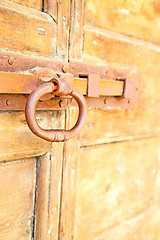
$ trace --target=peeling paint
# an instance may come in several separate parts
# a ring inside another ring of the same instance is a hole
[[[92,41],[93,44],[96,45],[98,44],[97,41]]]
[[[119,9],[119,12],[121,12],[127,15],[131,12],[130,11],[126,9]]]

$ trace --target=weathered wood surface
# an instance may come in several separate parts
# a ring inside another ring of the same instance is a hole
[[[100,145],[89,147],[81,148],[80,152],[78,169],[77,190],[78,188],[76,219],[76,240],[86,239],[90,240],[97,239],[143,239],[147,240],[154,239],[159,239],[160,234],[160,230],[159,226],[160,222],[160,206],[159,208],[160,196],[159,190],[160,184],[160,158],[159,154],[160,146],[160,137],[147,139],[128,141],[119,143]],[[115,231],[117,236],[114,235]]]
[[[63,149],[64,143],[54,143],[52,150],[47,153],[47,154],[43,156],[38,158],[37,167],[37,184],[36,195],[35,218],[35,232],[34,237],[38,240],[45,240],[43,239],[52,240],[58,240],[59,226],[60,205],[61,189],[61,183],[62,167]]]
[[[70,240],[75,239],[74,236],[74,228],[76,227],[75,216],[76,196],[77,198],[76,190],[77,192],[77,157],[79,153],[78,142],[78,136],[75,136],[75,137],[66,142],[65,144],[63,160],[62,175],[62,185],[61,200],[60,219],[59,236],[59,240],[65,240],[63,239]],[[78,108],[70,107],[67,109],[66,120],[66,128],[69,129],[74,125],[77,119]]]
[[[8,187],[5,201],[12,204],[14,197],[8,198],[21,171],[23,178],[23,188],[18,192],[23,193],[23,189],[30,193],[30,200],[33,196],[36,182],[35,217],[33,224],[35,228],[34,238],[38,240],[50,239],[83,240],[103,239],[118,240],[125,239],[129,240],[136,239],[144,240],[159,239],[160,235],[159,225],[160,221],[159,195],[160,176],[159,146],[160,138],[146,138],[160,134],[159,81],[159,70],[160,51],[159,46],[132,38],[141,38],[159,43],[158,22],[159,18],[158,14],[153,14],[153,7],[147,7],[153,2],[135,1],[113,2],[87,0],[87,11],[84,15],[84,1],[56,1],[44,0],[44,9],[48,14],[4,0],[0,2],[0,37],[1,49],[5,50],[50,57],[55,57],[68,61],[68,57],[83,59],[91,62],[108,63],[113,66],[128,67],[135,67],[140,74],[141,90],[140,101],[130,109],[124,109],[107,107],[102,109],[88,109],[87,121],[80,135],[79,142],[77,136],[64,145],[56,143],[50,152],[51,145],[33,135],[27,127],[24,118],[24,113],[1,112],[0,129],[1,140],[0,145],[0,161],[17,159],[21,157],[38,156],[48,152],[47,154],[39,158],[37,164],[37,179],[35,179],[35,160],[28,160],[33,163],[34,174],[29,171],[32,187],[27,187],[30,182],[23,172],[31,168],[25,167],[23,171],[8,169],[6,176],[10,171],[12,175],[11,183]],[[77,118],[77,110],[71,107],[65,112],[46,112],[37,114],[38,122],[44,127],[71,127]],[[23,228],[16,230],[19,226],[16,221],[11,224],[16,226],[13,239],[31,239],[31,227],[24,224],[29,220],[22,215]],[[22,196],[25,211],[29,200],[27,195]],[[19,205],[15,207],[12,218],[16,216]],[[114,144],[104,144],[105,142],[126,141]],[[109,30],[132,36],[128,37],[118,33],[113,33]],[[27,212],[33,217],[33,203],[32,206],[32,214],[27,208]],[[25,160],[15,164],[23,166]],[[9,179],[3,176],[2,184]],[[87,24],[83,27],[85,14]],[[145,140],[132,140],[136,138],[145,138]],[[11,162],[3,166],[13,166]],[[2,240],[10,237],[2,235]],[[10,227],[4,223],[5,229]],[[159,5],[155,3],[157,11]],[[3,204],[3,209],[7,208]]]
[[[57,0],[43,0],[44,4],[44,10],[43,8],[44,12],[45,12],[49,14],[53,17],[56,22],[57,20]]]
[[[33,222],[34,206],[35,185],[36,171],[36,159],[25,159],[14,162],[6,163],[0,163],[0,240],[27,240],[31,239],[32,235]]]
[[[0,112],[0,161],[17,159],[22,158],[38,156],[42,155],[49,151],[51,147],[51,143],[44,140],[36,136],[31,132],[26,123],[24,111],[20,111],[18,112]],[[37,111],[36,116],[38,123],[41,127],[46,129],[49,128],[63,128],[65,120],[65,115],[64,111]]]
[[[154,44],[133,39],[129,37],[125,37],[117,33],[112,33],[106,30],[102,30],[96,27],[86,26],[85,30],[84,53],[83,57],[85,60],[90,59],[94,56],[101,61],[108,61],[108,64],[114,66],[128,67],[135,66],[136,71],[140,74],[139,84],[140,88],[140,94],[138,102],[129,110],[116,107],[107,107],[103,109],[88,109],[88,112],[86,124],[81,133],[81,145],[87,145],[99,143],[117,141],[127,139],[132,139],[135,137],[142,137],[155,135],[159,135],[160,131],[160,107],[159,109],[160,95],[159,67],[160,57],[160,48]]]
[[[160,238],[160,233],[159,228],[160,220],[159,215],[160,217],[160,210],[159,205],[152,210],[149,210],[132,219],[128,220],[116,227],[102,234],[101,235],[100,239],[121,240],[144,240],[148,240],[152,239],[157,240]]]
[[[69,44],[70,18],[70,0],[63,0],[59,1],[57,0],[57,53],[57,57],[65,61],[68,61],[68,54]]]
[[[134,1],[130,1],[108,0],[110,1],[102,0],[99,1],[95,0],[86,0],[86,22],[94,25],[98,27],[121,33],[141,39],[154,42],[159,44],[160,42],[159,24],[160,18],[160,2],[152,0],[145,1],[145,0]]]
[[[11,1],[25,6],[36,9],[41,11],[42,9],[42,1],[44,0],[11,0]]]
[[[82,57],[83,39],[83,29],[84,25],[85,9],[85,0],[75,0],[71,1],[71,13],[70,32],[70,46],[69,57],[73,59],[81,59]]]
[[[0,41],[1,49],[4,50],[36,55],[50,57],[56,56],[56,32],[57,26],[52,17],[45,13],[43,13],[34,9],[23,6],[6,0],[2,0],[0,3]]]

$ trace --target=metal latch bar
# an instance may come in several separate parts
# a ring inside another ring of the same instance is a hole
[[[123,80],[107,80],[101,79],[99,83],[99,96],[115,96],[115,97],[119,96],[123,96],[124,89],[125,83],[125,81]],[[88,79],[84,78],[74,78],[73,82],[73,86],[80,90],[83,94],[84,95],[88,96],[87,91],[88,83]],[[93,86],[94,88],[94,83]]]
[[[4,72],[0,72],[0,93],[17,94],[29,94],[37,85],[38,87],[38,77],[37,75],[25,74],[18,73]]]
[[[106,64],[91,63],[75,60],[70,60],[69,62],[57,61],[58,60],[49,58],[32,56],[2,51],[0,51],[0,110],[23,110],[26,102],[27,94],[29,94],[40,84],[44,81],[44,79],[40,79],[38,74],[30,71],[30,70],[41,69],[45,77],[46,77],[44,69],[49,70],[53,73],[58,73],[58,75],[68,81],[70,77],[65,73],[70,73],[74,86],[81,91],[83,95],[85,95],[88,106],[99,107],[116,107],[129,108],[134,105],[138,101],[140,94],[140,75],[138,71],[135,67],[126,67],[108,66],[107,62]],[[68,101],[62,99],[47,96],[39,101],[37,105],[37,109],[59,109],[59,107],[65,109],[68,103],[73,104],[72,98]],[[79,76],[83,74],[83,79]],[[100,75],[96,79],[95,75]]]
[[[0,93],[13,94],[28,94],[34,90],[39,84],[39,80],[37,75],[26,74],[18,73],[4,72],[0,72]],[[108,80],[100,80],[99,83],[99,87],[98,92],[99,90],[99,95],[96,97],[101,96],[122,96],[124,89],[124,81]],[[84,78],[74,78],[73,82],[73,86],[77,88],[82,94],[88,96],[92,96],[87,94],[88,92],[88,79]],[[92,83],[92,89],[97,88],[97,85],[96,87],[93,81]]]

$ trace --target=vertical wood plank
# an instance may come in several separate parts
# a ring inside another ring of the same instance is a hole
[[[47,239],[46,236],[48,236],[48,198],[49,188],[50,168],[50,153],[48,153],[43,156],[44,157],[39,158],[37,165],[37,180],[36,191],[35,210],[35,233],[34,238],[37,240]]]
[[[57,0],[57,5],[58,13],[57,20],[58,24],[57,29],[57,57],[63,60],[68,61],[68,56],[69,38],[70,18],[70,0]]]
[[[43,11],[48,13],[49,14],[53,17],[56,22],[57,20],[57,1],[55,0],[43,0],[44,2],[44,4],[43,9],[44,7]]]
[[[58,240],[59,224],[60,205],[61,187],[62,164],[64,143],[53,143],[50,151],[46,155],[39,157],[37,167],[37,187],[36,192],[35,215],[35,240]],[[51,127],[55,129],[64,128],[65,122],[65,113],[61,114],[57,111],[55,114],[56,122],[54,119],[51,121],[52,125]]]
[[[53,145],[51,158],[50,173],[50,184],[49,203],[49,207],[48,226],[49,227],[48,234],[48,240],[58,240],[59,228],[60,209],[61,193],[61,186],[62,182],[61,178],[62,174],[62,165],[64,149],[64,143],[54,143]]]
[[[61,187],[61,171],[63,152],[63,143],[58,143],[54,145],[52,150],[43,156],[38,159],[37,170],[37,187],[36,191],[37,193],[36,197],[35,218],[35,240],[45,240],[43,239],[52,240],[58,240],[59,222],[60,197]]]
[[[60,221],[59,236],[59,240],[73,240],[74,238],[74,230],[76,225],[75,220],[75,215],[76,195],[76,191],[77,169],[77,165],[78,143],[78,136],[76,136],[65,143],[65,147],[63,163],[62,176],[62,182],[61,203]],[[66,118],[66,125],[67,129],[70,129],[75,123],[77,119],[77,114],[78,112],[76,108],[69,107],[67,111]]]
[[[83,27],[85,19],[84,20],[85,16],[84,12],[85,10],[85,0],[73,0],[71,6],[71,22],[70,39],[70,58],[77,59],[81,59],[82,55],[83,43]]]

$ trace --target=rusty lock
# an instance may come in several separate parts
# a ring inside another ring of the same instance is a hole
[[[87,110],[87,105],[86,101],[84,97],[77,89],[73,87],[71,83],[66,80],[59,78],[54,78],[49,81],[40,85],[32,92],[28,98],[25,109],[25,114],[27,123],[31,131],[37,136],[48,141],[53,142],[62,142],[67,140],[73,137],[79,133],[84,124],[86,116]],[[41,97],[47,93],[51,93],[55,95],[56,96],[65,96],[69,95],[73,97],[77,102],[79,107],[79,114],[78,119],[75,125],[72,129],[68,130],[57,130],[51,129],[53,130],[44,129],[39,126],[36,120],[36,116],[35,112],[37,103],[40,98]]]

